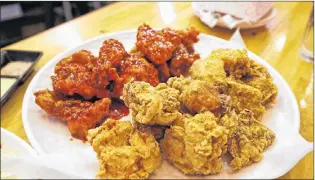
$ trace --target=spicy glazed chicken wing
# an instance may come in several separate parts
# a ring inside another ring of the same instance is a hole
[[[164,63],[171,58],[173,52],[176,48],[176,46],[180,43],[180,39],[176,34],[176,32],[173,32],[167,31],[167,34],[165,35],[154,30],[150,27],[148,25],[144,24],[145,25],[141,25],[138,29],[137,38],[137,44],[136,42],[137,47],[140,51],[144,53],[144,54],[149,60],[155,64],[162,64]]]
[[[254,119],[253,113],[249,110],[244,110],[237,115],[233,110],[231,113],[227,114],[219,120],[219,124],[227,128],[229,131],[228,152],[229,151],[233,158],[230,164],[230,166],[233,170],[237,170],[256,162],[258,162],[262,159],[263,155],[262,153],[273,143],[275,138],[275,134],[265,126]]]
[[[134,82],[128,83],[124,86],[122,99],[123,99],[125,103],[132,111],[133,120],[139,123],[153,125],[169,125],[177,119],[181,118],[181,114],[179,111],[180,107],[180,103],[178,100],[179,95],[179,91],[175,89],[168,87],[166,84],[162,83],[155,87],[145,82],[139,82]]]
[[[183,43],[187,48],[192,49],[192,44],[199,40],[197,37],[199,33],[194,29],[192,28],[186,31],[177,31],[169,28],[165,28],[159,31],[154,30],[150,27],[145,24],[138,27],[137,40],[137,44],[136,42],[137,47],[150,61],[156,65],[163,64],[171,58],[175,50],[180,43]]]
[[[138,53],[133,53],[135,54],[131,54],[128,58],[126,58],[121,62],[120,67],[120,75],[121,81],[118,81],[114,82],[112,96],[115,97],[119,98],[122,94],[123,89],[124,85],[125,84],[131,81],[142,81],[147,82],[153,86],[156,86],[159,82],[159,78],[157,69],[145,59],[142,55]]]
[[[117,73],[115,68],[112,68],[110,61],[105,61],[93,56],[90,51],[81,50],[61,60],[55,67],[55,74],[51,77],[54,90],[59,93],[66,95],[71,96],[75,94],[79,94],[86,99],[90,99],[95,96],[99,98],[110,97],[110,91],[107,87],[110,81],[119,81],[119,77]]]
[[[221,170],[223,166],[221,161],[221,157],[226,151],[227,136],[228,132],[226,128],[221,126],[217,125],[216,121],[216,117],[210,112],[206,112],[201,114],[198,114],[192,117],[185,118],[182,123],[177,122],[169,129],[167,129],[164,138],[161,142],[162,151],[166,156],[168,161],[174,165],[185,174],[191,174],[189,175],[198,174],[206,175],[213,174],[218,174]]]
[[[148,178],[151,173],[160,166],[162,160],[159,145],[151,134],[133,129],[131,123],[127,121],[123,122],[109,119],[104,124],[97,128],[89,130],[87,138],[96,153],[99,160],[99,171],[97,175],[98,178],[107,179],[133,179],[137,178],[141,179]]]
[[[170,60],[169,67],[170,74],[173,76],[187,75],[189,70],[191,66],[194,62],[195,61],[200,58],[199,54],[192,52],[190,52],[184,44],[180,44],[174,51],[172,59]]]
[[[103,60],[101,61],[108,61],[111,63],[112,67],[116,67],[120,65],[120,63],[124,58],[128,56],[128,54],[125,50],[123,45],[118,40],[112,39],[108,39],[110,40],[105,40],[102,45],[99,52],[99,58]]]
[[[86,134],[88,129],[94,128],[95,126],[109,110],[109,108],[111,101],[106,98],[99,100],[93,103],[88,101],[75,100],[69,99],[62,99],[52,91],[46,90],[41,90],[34,93],[35,97],[35,101],[37,105],[41,107],[47,114],[54,116],[62,120],[67,122],[69,130],[74,137],[85,140]]]

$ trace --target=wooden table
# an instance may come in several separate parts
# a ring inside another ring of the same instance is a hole
[[[129,3],[115,3],[80,17],[4,48],[5,49],[31,50],[42,51],[43,55],[35,68],[35,71],[25,84],[18,88],[11,98],[1,110],[1,127],[5,128],[21,137],[24,140],[28,141],[23,128],[21,113],[23,96],[32,78],[40,68],[56,55],[68,48],[76,46],[86,40],[106,33],[130,29],[135,29],[144,22],[156,28],[168,26],[179,29],[184,29],[191,26],[204,33],[213,35],[225,39],[229,39],[234,31],[220,28],[209,28],[193,15],[190,3],[183,2],[171,3],[167,2],[157,3],[127,2]],[[298,51],[304,31],[313,3],[311,2],[283,2],[274,4],[278,15],[264,27],[251,30],[240,31],[249,50],[260,56],[277,69],[282,76],[286,79],[293,91],[298,101],[301,114],[301,123],[300,134],[308,141],[313,142],[313,64],[301,60]],[[313,152],[306,156],[290,171],[282,177],[286,179],[291,178],[310,178],[314,177],[313,170]]]

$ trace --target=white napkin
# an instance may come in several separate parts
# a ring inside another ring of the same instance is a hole
[[[94,178],[96,174],[98,169],[98,162],[96,161],[96,157],[92,158],[82,153],[74,153],[70,154],[58,154],[44,155],[32,156],[28,155],[20,156],[2,156],[1,161],[1,172],[7,175],[11,175],[15,176],[20,179],[30,178],[33,179],[89,179]]]

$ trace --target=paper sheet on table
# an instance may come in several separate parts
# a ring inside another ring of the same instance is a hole
[[[219,23],[223,24],[230,29],[232,29],[238,25],[244,22],[250,24],[259,20],[271,10],[273,6],[272,2],[228,2],[230,3],[222,2],[193,2],[192,7],[194,12],[200,19],[203,22],[212,28]]]
[[[154,172],[150,177],[154,179],[167,179],[171,178],[190,179],[202,178],[205,179],[230,178],[235,179],[239,178],[244,179],[250,179],[254,177],[267,178],[271,179],[281,176],[289,170],[304,156],[309,152],[313,150],[313,143],[310,143],[303,139],[303,137],[296,132],[287,130],[293,128],[286,124],[284,119],[276,124],[268,125],[276,134],[276,138],[274,143],[264,154],[264,158],[258,163],[256,163],[237,172],[232,172],[228,167],[226,158],[224,158],[224,168],[221,173],[217,175],[201,176],[186,176],[173,166],[164,160],[161,167]],[[43,179],[48,178],[52,179],[79,178],[89,179],[94,178],[98,170],[98,162],[92,148],[91,148],[86,151],[80,152],[66,152],[62,155],[41,155],[35,159],[28,157],[21,161],[15,160],[1,160],[1,172],[7,172],[19,170],[17,176],[21,178],[39,178]]]
[[[238,48],[246,48],[246,45],[240,33],[240,29],[238,28],[233,34],[230,39],[229,41],[232,42],[238,46]]]

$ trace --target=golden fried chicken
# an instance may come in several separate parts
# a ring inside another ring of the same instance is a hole
[[[142,178],[140,179],[148,178],[151,173],[161,165],[161,155],[159,145],[151,134],[133,129],[131,124],[128,120],[124,122],[108,119],[103,125],[97,128],[89,130],[87,138],[96,153],[99,160],[100,167],[97,176],[98,178],[107,179],[127,179]]]
[[[132,114],[133,120],[139,123],[151,125],[169,125],[177,119],[181,118],[181,114],[179,111],[180,107],[180,103],[178,100],[179,95],[179,91],[175,89],[168,87],[166,84],[162,83],[155,87],[145,82],[137,82],[128,83],[124,86],[122,98],[127,106],[132,110]]]
[[[194,62],[195,61],[200,58],[199,54],[198,53],[190,52],[184,44],[180,44],[175,50],[169,64],[169,70],[171,75],[174,76],[187,75],[189,70],[191,66]]]
[[[223,61],[215,59],[210,59],[210,57],[207,57],[207,58],[195,61],[191,67],[189,71],[189,75],[190,75],[192,79],[196,79],[205,81],[209,84],[211,84],[217,88],[220,93],[222,93],[226,92],[227,85],[226,84],[226,74],[224,70],[224,65]]]
[[[99,98],[110,97],[109,87],[108,89],[107,87],[110,81],[119,81],[119,77],[117,73],[115,67],[114,69],[109,61],[104,61],[93,56],[91,52],[86,50],[81,50],[63,59],[55,65],[55,74],[51,77],[54,90],[59,93],[69,96],[76,94],[82,95],[85,99],[90,99],[95,96]]]
[[[277,95],[278,94],[278,90],[271,76],[266,68],[252,60],[250,62],[250,68],[249,72],[242,80],[244,83],[257,89],[260,90],[263,96],[262,105],[266,106],[271,103],[274,103]]]
[[[210,85],[205,81],[198,80],[186,79],[182,77],[178,78],[173,77],[168,80],[167,84],[171,87],[179,90],[181,93],[179,97],[179,101],[186,107],[189,112],[194,113],[198,113],[208,111],[210,111],[214,113],[220,113],[221,101],[218,91],[215,88]]]
[[[275,134],[265,126],[254,119],[253,113],[249,110],[244,110],[238,114],[233,111],[220,119],[219,124],[229,129],[228,150],[234,159],[231,161],[230,166],[233,170],[237,170],[256,162],[258,162],[262,159],[263,155],[262,153],[273,143],[275,138]]]
[[[94,128],[95,126],[109,110],[110,103],[111,103],[110,99],[106,98],[97,101],[93,103],[88,101],[75,100],[71,99],[63,99],[57,95],[53,91],[45,90],[41,90],[34,93],[35,97],[35,101],[37,105],[41,107],[47,114],[54,116],[62,120],[67,122],[69,130],[73,136],[80,139],[85,140],[86,134],[88,129]]]
[[[195,116],[187,118],[182,121],[176,121],[176,126],[175,124],[169,129],[167,129],[164,138],[161,142],[162,151],[166,156],[169,162],[173,164],[185,174],[204,174],[202,175],[216,174],[220,172],[222,168],[221,156],[226,152],[227,146],[226,147],[227,140],[227,136],[228,132],[226,128],[221,126],[217,125],[216,120],[218,119],[210,112],[206,112],[204,113],[195,115]]]
[[[264,112],[265,112],[265,108],[262,104],[263,95],[262,94],[259,90],[255,88],[248,85],[229,80],[228,82],[227,80],[228,86],[228,93],[231,97],[231,107],[236,110],[237,114],[245,109],[251,110],[253,112],[255,119],[260,120],[261,120]]]
[[[118,67],[123,59],[128,56],[128,54],[125,50],[123,45],[118,40],[112,39],[107,39],[109,40],[105,40],[102,45],[99,52],[99,58],[103,60],[104,61],[108,61],[111,63],[112,67]]]
[[[215,59],[222,60],[224,63],[224,69],[228,77],[231,77],[235,79],[239,79],[246,75],[249,71],[250,65],[250,60],[245,49],[242,50],[238,49],[218,49],[213,51],[212,51],[209,58],[211,59]]]
[[[199,40],[197,37],[199,33],[195,29],[191,28],[186,31],[177,31],[169,28],[165,28],[159,31],[154,30],[149,26],[145,24],[139,26],[137,34],[137,40],[136,45],[138,50],[139,50],[153,63],[157,65],[163,64],[171,58],[175,50],[180,43],[183,43],[187,48],[192,49],[192,44]]]

